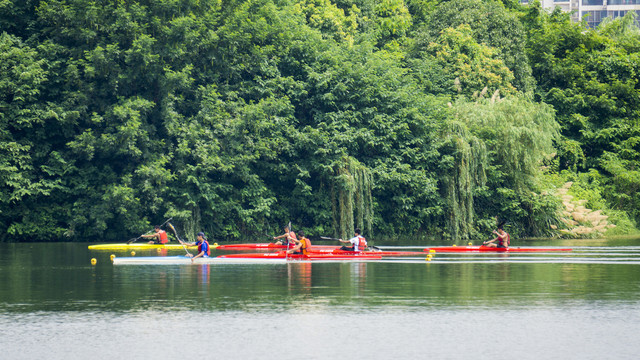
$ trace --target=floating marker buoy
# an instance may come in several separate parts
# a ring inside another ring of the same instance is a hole
[[[114,255],[116,254],[111,254],[110,256],[110,260],[113,261],[116,256]]]
[[[431,261],[431,257],[428,256],[425,260],[427,261]]]
[[[453,247],[456,247],[458,245],[454,244],[453,243]]]
[[[432,249],[428,252],[432,253],[436,253],[436,251]]]
[[[97,262],[96,258],[92,258],[91,260],[91,264],[94,265],[96,265]]]
[[[161,248],[157,248],[157,252],[159,253],[163,250]]]
[[[135,251],[131,251],[131,256],[135,256]]]
[[[469,241],[468,246],[472,246],[472,243],[470,242]]]

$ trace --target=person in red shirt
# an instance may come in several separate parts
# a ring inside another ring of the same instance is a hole
[[[142,237],[147,238],[155,238],[155,240],[149,241],[149,244],[165,244],[169,242],[168,236],[166,232],[160,228],[157,224],[154,228],[155,233],[154,234],[142,235]]]

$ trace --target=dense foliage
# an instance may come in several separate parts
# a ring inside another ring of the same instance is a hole
[[[311,235],[346,236],[359,226],[369,238],[426,237],[453,239],[485,238],[497,219],[506,219],[515,236],[554,236],[561,210],[548,174],[569,178],[598,179],[598,206],[615,211],[630,229],[640,218],[640,138],[639,115],[640,34],[631,14],[593,30],[571,22],[568,14],[542,11],[538,3],[523,8],[514,1],[346,0],[0,0],[0,241],[121,240],[148,230],[150,225],[171,217],[188,238],[201,229],[220,241],[278,233],[287,221]]]

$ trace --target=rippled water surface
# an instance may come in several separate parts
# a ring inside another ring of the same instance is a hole
[[[640,330],[640,239],[614,240],[546,241],[528,242],[522,246],[571,247],[571,253],[493,254],[438,253],[428,262],[424,256],[358,263],[340,262],[266,264],[152,265],[113,265],[109,259],[112,252],[91,252],[85,244],[0,244],[0,359],[171,359],[189,357],[212,359],[565,359],[636,359],[640,350],[636,337]],[[135,256],[181,255],[182,250],[165,252],[139,251]],[[127,252],[119,252],[118,257],[132,256]]]

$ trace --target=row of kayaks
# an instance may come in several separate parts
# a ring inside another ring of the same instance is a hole
[[[368,253],[394,256],[405,255],[415,255],[430,251],[443,252],[563,252],[572,251],[572,248],[546,247],[516,247],[502,248],[488,247],[483,245],[477,246],[454,246],[427,247],[420,251],[368,251],[362,253]],[[94,250],[110,250],[114,251],[123,250],[168,249],[182,249],[186,247],[180,244],[159,244],[133,243],[131,244],[110,244],[90,245],[87,249]],[[270,251],[287,249],[287,245],[282,245],[271,243],[239,244],[235,244],[219,245],[216,243],[211,245],[211,249],[237,251],[250,250],[265,250]],[[336,246],[323,246],[314,245],[310,248],[312,253],[336,253],[343,254],[352,252],[341,250]],[[187,246],[186,248],[191,249],[196,248],[196,246]],[[240,255],[251,255],[249,254],[237,254]]]
[[[385,257],[422,256],[431,253],[441,252],[446,253],[477,253],[534,252],[538,253],[551,252],[562,252],[573,251],[569,248],[549,247],[523,247],[495,248],[483,246],[444,246],[423,248],[419,251],[402,251],[380,250],[355,252],[342,250],[336,246],[313,245],[307,255],[297,254],[290,254],[286,252],[287,246],[270,243],[257,243],[255,244],[232,244],[224,245],[212,244],[211,247],[218,250],[232,250],[243,251],[258,250],[262,251],[254,254],[249,252],[222,255],[215,257],[195,259],[195,263],[243,263],[254,262],[278,263],[290,261],[369,261],[380,260]],[[154,256],[152,257],[113,257],[113,264],[192,264],[191,258],[184,256]],[[92,250],[115,250],[176,249],[186,249],[182,244],[133,244],[114,244],[92,245],[88,248]],[[191,250],[195,247],[187,247]]]

